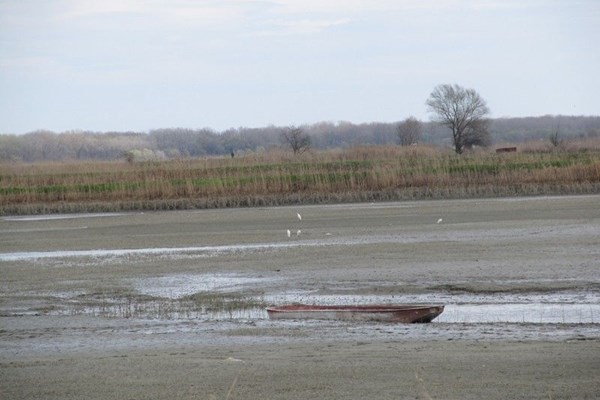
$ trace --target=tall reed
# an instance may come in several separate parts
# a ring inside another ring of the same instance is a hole
[[[26,164],[5,164],[0,166],[0,214],[56,212],[108,211],[134,209],[164,209],[221,207],[350,201],[416,199],[429,198],[581,193],[600,193],[600,150],[587,150],[507,153],[501,154],[482,152],[458,156],[448,151],[422,146],[405,148],[387,146],[383,147],[359,147],[345,150],[309,153],[296,158],[279,151],[234,158],[210,158],[137,163],[113,162]]]

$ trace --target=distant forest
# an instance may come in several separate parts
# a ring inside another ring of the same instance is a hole
[[[208,156],[239,155],[267,151],[274,148],[285,148],[286,144],[282,139],[282,133],[290,127],[269,126],[261,128],[244,128],[230,129],[220,132],[209,129],[194,129],[176,128],[158,129],[147,132],[105,132],[71,131],[58,133],[42,130],[20,135],[0,134],[0,161],[17,161],[28,162],[74,160],[110,160],[123,159],[127,155],[142,160],[200,157]],[[516,144],[533,141],[548,140],[554,135],[566,141],[579,139],[600,137],[600,116],[544,116],[538,117],[491,119],[490,128],[493,144]],[[355,124],[347,122],[323,122],[301,126],[302,132],[310,137],[312,149],[321,150],[369,145],[395,145],[400,143],[397,131],[398,123],[373,123]],[[423,122],[423,135],[420,142],[441,147],[452,146],[449,130],[430,122]]]

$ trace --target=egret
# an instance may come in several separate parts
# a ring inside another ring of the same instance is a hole
[[[297,214],[298,221],[299,219],[301,221],[302,220],[302,216],[298,213]]]
[[[296,235],[299,236],[300,236],[301,232],[301,230],[297,230]]]
[[[440,224],[443,220],[444,219],[440,218],[437,220],[437,224]]]
[[[288,228],[287,232],[287,236],[288,238],[291,237],[291,232]]]

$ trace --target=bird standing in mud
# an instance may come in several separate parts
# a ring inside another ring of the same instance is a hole
[[[297,213],[297,217],[299,221],[302,221],[302,217],[300,213]],[[300,236],[301,232],[301,231],[299,228],[296,233],[296,236]]]
[[[302,221],[302,217],[300,213],[298,213],[296,214],[299,221]],[[291,237],[291,232],[289,228],[286,233],[288,238]],[[301,231],[299,228],[296,232],[296,236],[300,236],[301,232]]]

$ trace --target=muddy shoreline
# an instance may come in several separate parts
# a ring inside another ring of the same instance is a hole
[[[266,398],[420,398],[424,399],[593,398],[600,396],[597,372],[600,368],[600,196],[554,197],[406,202],[218,210],[0,218],[0,393],[3,398],[32,399],[99,398],[194,398],[203,399]],[[307,302],[445,302],[447,311],[431,324],[403,325],[301,321],[275,322],[261,314],[262,303]]]

